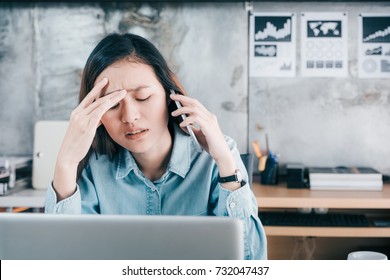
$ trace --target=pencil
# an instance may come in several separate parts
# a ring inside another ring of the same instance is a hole
[[[260,158],[262,155],[259,143],[258,141],[253,141],[252,144],[254,150],[257,157]]]

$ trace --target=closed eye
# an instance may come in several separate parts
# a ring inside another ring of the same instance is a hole
[[[140,101],[144,101],[148,100],[151,96],[149,96],[145,98],[138,98],[135,100]]]

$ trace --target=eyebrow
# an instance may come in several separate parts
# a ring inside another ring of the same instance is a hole
[[[127,92],[136,92],[146,88],[148,88],[151,86],[146,86],[146,85],[144,86],[139,86],[135,88],[131,89],[126,89]],[[109,92],[104,93],[102,96],[105,96],[121,90],[123,89],[117,89]]]

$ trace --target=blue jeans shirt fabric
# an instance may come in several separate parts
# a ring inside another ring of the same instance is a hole
[[[174,127],[174,142],[171,157],[166,172],[157,180],[152,182],[142,174],[129,150],[123,149],[112,161],[105,155],[91,156],[88,163],[77,182],[76,191],[73,195],[57,203],[57,198],[53,187],[49,186],[46,197],[45,208],[45,213],[72,214],[116,214],[139,215],[193,215],[228,216],[242,220],[244,224],[244,253],[245,259],[267,259],[267,246],[265,233],[262,225],[258,217],[258,204],[248,183],[235,191],[226,190],[217,180],[218,174],[217,165],[207,152],[198,152],[190,137],[182,132],[179,127]],[[237,167],[242,171],[244,180],[248,182],[248,175],[240,157],[235,141],[229,137],[224,136],[237,162]]]

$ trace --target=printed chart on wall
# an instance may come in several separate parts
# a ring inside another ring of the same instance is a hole
[[[342,12],[338,13],[311,13],[301,13],[301,75],[313,77],[346,77],[348,74],[348,46],[347,23],[347,14]]]
[[[359,17],[359,77],[364,78],[390,78],[390,14],[361,14]]]
[[[255,13],[251,15],[250,22],[249,51],[250,49],[250,77],[294,77],[296,73],[296,39],[295,41],[296,33],[296,20],[295,14],[289,13]]]

